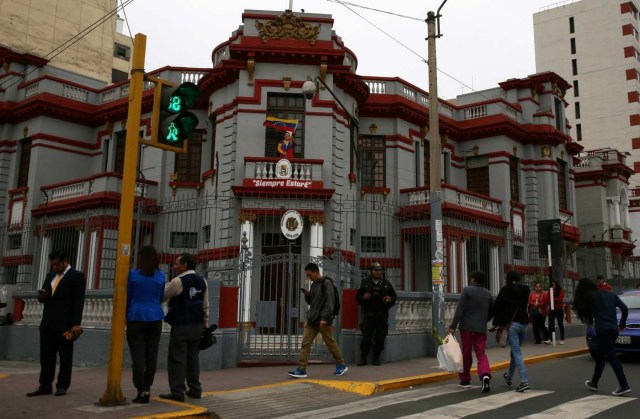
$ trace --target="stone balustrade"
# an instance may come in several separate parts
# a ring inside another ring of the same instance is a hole
[[[443,184],[443,193],[444,201],[451,202],[466,208],[497,215],[501,215],[501,202],[491,197],[483,197],[468,191],[457,188],[452,185]],[[406,189],[400,191],[403,205],[418,205],[430,203],[429,187],[422,187]]]
[[[278,169],[277,164],[280,158],[260,157],[245,157],[245,178],[254,179],[267,180],[278,179],[277,172]],[[295,158],[290,161],[291,165],[291,175],[290,179],[301,181],[318,181],[322,180],[322,169],[323,161],[315,159],[303,159]]]
[[[93,176],[85,178],[81,178],[66,182],[50,185],[46,185],[41,188],[48,198],[48,202],[52,202],[89,195],[93,193],[99,192],[120,191],[122,187],[122,179],[120,174],[107,172],[103,172]],[[157,198],[157,182],[138,179],[135,190],[136,196],[142,196],[153,199]]]

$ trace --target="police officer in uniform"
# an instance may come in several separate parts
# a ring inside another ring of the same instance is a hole
[[[363,280],[361,286],[356,295],[357,302],[363,307],[363,320],[360,326],[362,331],[361,352],[361,358],[357,365],[362,366],[367,364],[367,360],[370,350],[373,349],[373,365],[380,365],[380,355],[384,348],[385,339],[388,333],[388,317],[389,309],[395,304],[397,297],[396,293],[392,285],[384,276],[383,268],[379,262],[375,262],[371,265],[369,276]]]

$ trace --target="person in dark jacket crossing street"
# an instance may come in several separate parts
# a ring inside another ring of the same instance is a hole
[[[380,355],[384,349],[386,336],[388,335],[388,323],[389,309],[396,303],[397,295],[392,285],[384,276],[383,268],[379,262],[374,262],[371,266],[369,276],[363,280],[361,285],[356,295],[357,302],[363,307],[363,320],[361,324],[362,338],[360,347],[361,353],[360,360],[357,365],[362,366],[367,364],[367,360],[370,350],[373,349],[373,365],[380,365]]]
[[[310,357],[311,345],[319,332],[337,364],[333,376],[341,376],[348,370],[341,352],[333,336],[332,327],[334,316],[334,290],[331,278],[321,275],[318,265],[310,262],[305,268],[305,274],[312,282],[310,290],[302,289],[305,301],[309,304],[309,309],[307,310],[299,361],[296,369],[287,373],[292,378],[307,378],[306,368]]]
[[[160,398],[183,402],[185,394],[190,397],[197,399],[201,398],[202,388],[199,379],[200,374],[199,361],[199,344],[203,329],[208,326],[209,309],[207,285],[204,279],[195,273],[196,263],[190,254],[184,253],[176,258],[173,267],[178,276],[165,285],[164,298],[169,300],[169,310],[164,320],[171,325],[167,368],[171,393],[160,394]],[[185,385],[185,379],[188,389]]]
[[[611,394],[615,396],[620,396],[632,392],[624,373],[622,364],[618,358],[614,345],[620,331],[625,331],[628,314],[628,308],[619,296],[605,289],[597,286],[590,280],[585,278],[580,280],[575,290],[574,305],[577,314],[581,321],[591,325],[595,328],[598,344],[595,360],[594,372],[591,379],[585,382],[586,387],[592,391],[598,391],[598,384],[604,369],[605,361],[609,362],[616,376],[619,386]],[[616,308],[620,309],[620,319],[618,322]]]
[[[501,288],[495,301],[494,309],[495,315],[493,321],[493,326],[503,327],[509,325],[508,334],[508,339],[511,351],[511,359],[508,372],[504,373],[503,377],[507,386],[511,387],[514,374],[517,368],[520,378],[520,383],[515,392],[523,392],[530,389],[522,352],[521,346],[526,337],[529,321],[529,316],[527,311],[528,301],[530,290],[526,285],[520,284],[520,275],[514,271],[509,271],[506,276],[506,285]]]

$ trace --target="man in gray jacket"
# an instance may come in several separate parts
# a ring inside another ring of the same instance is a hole
[[[316,336],[320,333],[324,342],[334,358],[336,366],[333,376],[341,376],[348,370],[340,350],[332,334],[332,327],[334,316],[334,287],[331,278],[321,275],[318,266],[314,263],[309,263],[305,268],[305,274],[312,282],[310,290],[303,289],[305,301],[310,305],[308,311],[307,309],[300,355],[298,366],[295,370],[288,372],[289,376],[296,378],[307,378],[306,369],[310,355],[311,345]]]
[[[485,348],[487,336],[487,323],[493,316],[493,299],[491,293],[485,288],[486,274],[481,271],[474,271],[470,277],[470,285],[464,288],[457,306],[448,332],[453,334],[460,323],[460,333],[462,345],[463,363],[463,371],[459,373],[460,387],[469,388],[471,379],[470,371],[472,363],[472,347],[475,352],[477,360],[477,371],[482,383],[482,393],[490,392],[490,381],[492,377],[489,361],[485,353]]]

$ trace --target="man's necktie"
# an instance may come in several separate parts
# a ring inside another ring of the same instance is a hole
[[[52,295],[54,294],[59,283],[62,277],[62,275],[58,274],[56,277],[52,287]]]

